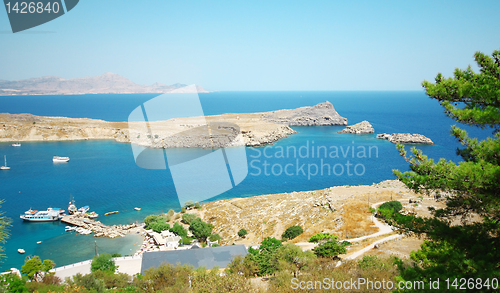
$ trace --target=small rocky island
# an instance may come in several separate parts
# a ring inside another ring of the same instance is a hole
[[[344,129],[338,132],[338,133],[342,133],[361,134],[365,134],[374,133],[374,129],[370,123],[367,120],[360,122],[353,125],[348,126]]]
[[[36,116],[29,114],[0,114],[0,142],[85,140],[92,139],[113,139],[119,142],[130,143],[153,148],[197,147],[204,148],[214,148],[232,146],[261,146],[273,143],[280,139],[296,132],[289,126],[347,125],[347,119],[339,115],[329,101],[314,106],[295,109],[258,113],[226,114],[202,117],[191,117],[170,119],[166,121],[140,122],[109,122],[96,119]]]
[[[382,134],[377,134],[376,138],[379,139],[386,139],[391,142],[393,143],[412,144],[426,144],[431,145],[433,144],[432,140],[420,134],[401,133],[397,133],[389,134],[384,133]]]

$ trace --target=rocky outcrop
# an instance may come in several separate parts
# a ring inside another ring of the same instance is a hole
[[[397,133],[389,134],[384,133],[382,134],[377,134],[376,138],[381,139],[386,139],[393,143],[412,144],[427,144],[431,145],[433,144],[432,140],[420,134],[401,133]]]
[[[347,125],[347,119],[339,115],[331,103],[327,101],[328,102],[320,103],[311,107],[303,107],[295,109],[288,109],[269,112],[262,115],[262,120],[274,123],[283,124],[291,126],[316,126],[339,125]]]
[[[343,130],[338,132],[339,133],[344,133],[359,134],[363,134],[374,133],[374,129],[371,124],[367,121],[366,120],[356,124],[348,126],[344,129]]]

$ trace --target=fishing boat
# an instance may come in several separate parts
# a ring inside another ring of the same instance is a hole
[[[112,214],[119,213],[119,211],[113,211],[111,212],[106,213],[103,215],[107,216]]]
[[[53,158],[53,162],[68,162],[70,160],[69,157],[65,157],[55,156]]]
[[[56,221],[61,219],[65,216],[64,211],[59,208],[49,208],[45,211],[41,211],[31,210],[31,209],[27,211],[22,215],[19,217],[25,221],[38,222]]]
[[[12,144],[13,147],[20,147],[21,145],[19,142],[17,143]]]
[[[139,211],[142,209],[138,207],[135,207],[134,210]]]
[[[8,170],[11,168],[7,166],[6,157],[4,154],[4,158],[5,164],[4,166],[0,166],[0,170]]]

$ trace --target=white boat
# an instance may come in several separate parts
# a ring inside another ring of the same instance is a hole
[[[64,211],[59,208],[49,208],[45,211],[29,210],[27,211],[22,215],[19,217],[25,221],[39,222],[56,221],[61,219],[65,216]]]
[[[67,226],[66,225],[65,230],[66,232],[73,231],[77,229],[77,227]]]
[[[55,156],[53,158],[53,162],[68,162],[70,160],[69,157],[65,157]]]
[[[138,207],[135,207],[134,210],[139,211],[142,209]]]
[[[4,166],[0,166],[0,170],[8,170],[11,168],[7,166],[6,157],[4,154],[4,158],[5,164]]]
[[[79,213],[84,214],[88,212],[90,208],[88,207],[90,206],[84,206],[80,208],[79,207],[78,212],[81,212]]]
[[[19,147],[22,145],[19,143],[15,143],[11,145],[14,147]]]
[[[87,217],[90,219],[94,219],[98,217],[99,215],[94,211],[90,213],[87,213]]]
[[[19,252],[17,253],[24,254],[25,252],[25,250],[20,248],[21,249],[16,250]]]

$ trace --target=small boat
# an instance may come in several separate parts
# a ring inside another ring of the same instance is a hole
[[[68,162],[70,160],[69,157],[65,157],[55,156],[53,158],[53,162]]]
[[[135,207],[134,210],[139,211],[142,209],[138,207]]]
[[[67,226],[65,228],[65,232],[73,231],[77,229],[77,227]]]
[[[105,216],[117,213],[119,213],[119,211],[112,211],[114,212],[109,212],[104,214]]]
[[[87,213],[90,208],[88,207],[90,206],[84,206],[80,208],[79,207],[78,212],[79,212],[83,214]]]
[[[25,252],[25,250],[20,248],[21,249],[16,250],[19,252],[17,253],[24,254]]]
[[[7,166],[6,157],[4,154],[4,158],[5,164],[4,166],[0,166],[0,170],[8,170],[11,168]]]
[[[90,213],[87,213],[87,217],[90,219],[93,219],[98,217],[98,214],[94,211]]]
[[[64,211],[59,208],[49,208],[45,211],[41,211],[31,210],[31,208],[22,215],[19,217],[25,221],[39,222],[56,221],[61,219],[65,216]]]
[[[21,145],[19,142],[17,143],[12,144],[13,147],[20,147]]]
[[[41,244],[43,242],[41,241],[37,241],[37,244]]]

